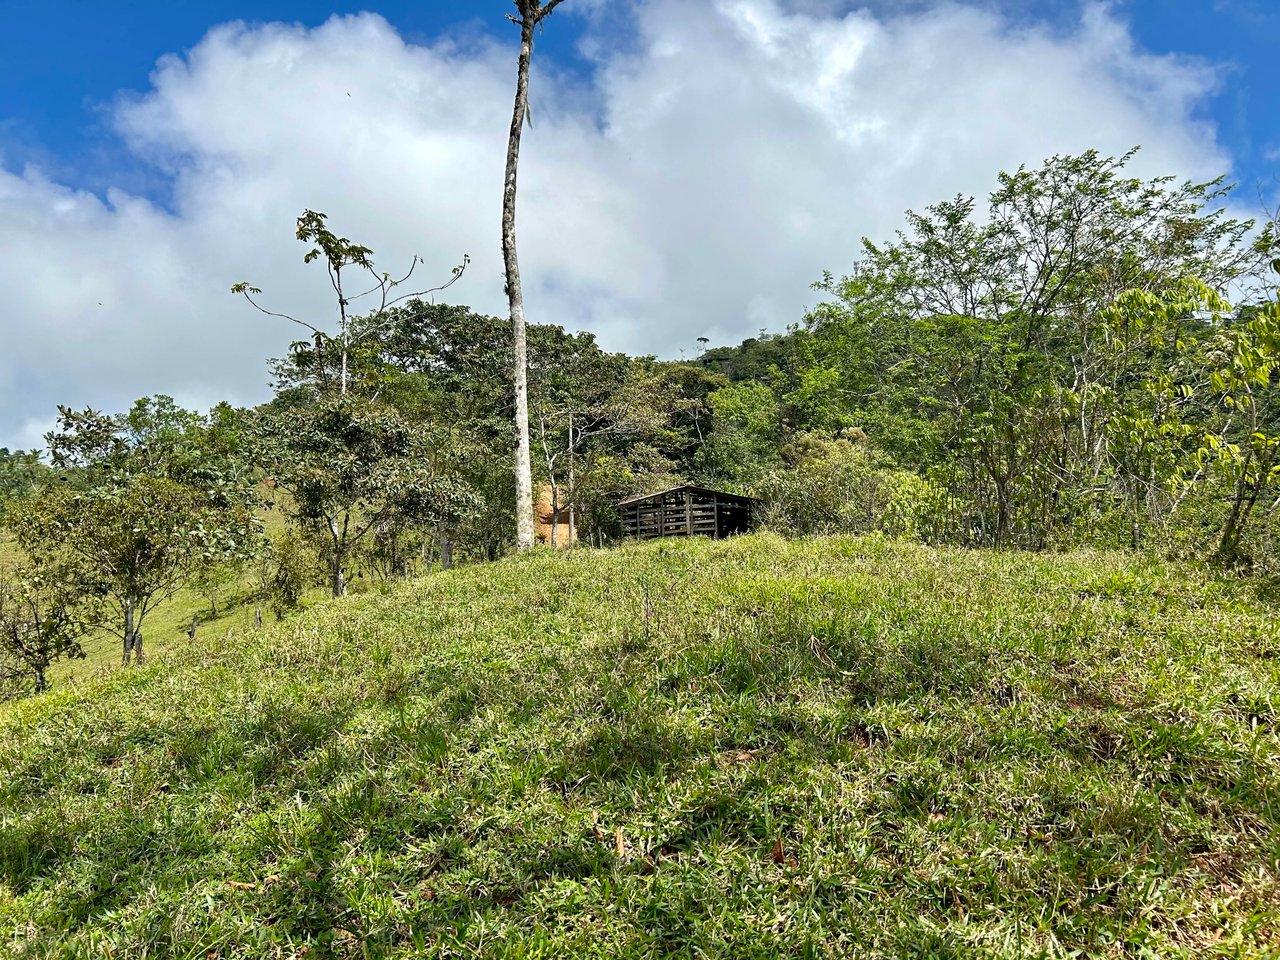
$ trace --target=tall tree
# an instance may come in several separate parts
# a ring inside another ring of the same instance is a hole
[[[850,276],[818,285],[837,298],[812,313],[797,358],[797,390],[787,399],[816,427],[857,424],[902,462],[948,475],[946,485],[964,505],[964,524],[976,543],[1044,547],[1118,501],[1149,504],[1153,526],[1170,499],[1149,494],[1163,487],[1161,458],[1143,437],[1166,428],[1179,404],[1163,400],[1175,382],[1152,393],[1152,375],[1173,370],[1182,344],[1204,323],[1194,312],[1161,310],[1158,325],[1132,323],[1128,309],[1110,317],[1107,311],[1126,291],[1175,301],[1179,281],[1192,276],[1219,291],[1256,258],[1244,239],[1253,224],[1228,217],[1221,180],[1179,184],[1166,177],[1143,181],[1124,173],[1132,153],[1113,159],[1091,151],[1077,157],[1053,157],[1038,169],[1002,174],[984,215],[971,198],[959,197],[907,215],[907,228],[890,244],[865,243],[865,255]],[[845,411],[827,402],[827,384],[843,392]],[[1141,539],[1135,514],[1129,539]]]
[[[124,664],[143,661],[143,623],[159,602],[171,596],[202,566],[246,558],[256,549],[261,526],[245,504],[220,505],[217,491],[197,489],[160,476],[121,474],[81,492],[65,484],[50,488],[20,504],[8,520],[22,549],[40,568],[63,564],[66,582],[75,582],[82,593],[103,595],[111,612],[104,625],[122,639]]]
[[[1230,483],[1229,510],[1218,548],[1218,558],[1231,564],[1248,561],[1243,545],[1251,514],[1261,498],[1280,483],[1280,302],[1273,301],[1250,310],[1243,322],[1221,332],[1210,345],[1207,358],[1212,366],[1211,383],[1228,415],[1227,424],[1236,423],[1236,431],[1224,430],[1222,435],[1208,434],[1201,458],[1214,460],[1220,472]],[[1280,507],[1279,497],[1267,513]]]
[[[534,518],[529,427],[526,332],[521,282],[516,245],[516,205],[518,164],[522,130],[528,113],[529,74],[535,30],[563,0],[514,0],[519,15],[507,17],[521,29],[521,44],[518,62],[517,84],[506,159],[502,221],[502,236],[506,285],[513,333],[516,446],[515,461],[517,547],[522,552],[534,546]]]

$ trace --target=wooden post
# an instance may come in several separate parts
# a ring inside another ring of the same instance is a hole
[[[568,451],[569,456],[568,465],[568,525],[569,529],[568,540],[569,546],[573,546],[576,540],[575,491],[574,458],[574,430],[573,415],[571,411],[568,421]]]
[[[685,536],[693,536],[692,502],[692,491],[686,490],[684,495],[685,499],[685,517],[686,531]]]

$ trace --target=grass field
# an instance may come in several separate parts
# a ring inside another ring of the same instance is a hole
[[[1280,634],[1276,609],[1244,583],[1120,554],[1027,555],[939,550],[866,538],[790,543],[763,534],[727,542],[659,543],[604,552],[544,553],[433,576],[392,591],[324,603],[280,625],[178,645],[143,669],[91,678],[0,709],[0,950],[17,957],[808,956],[1012,957],[1016,956],[1280,956]]]

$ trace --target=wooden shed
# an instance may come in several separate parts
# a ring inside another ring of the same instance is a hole
[[[752,526],[755,501],[751,498],[690,485],[683,485],[656,493],[632,497],[618,502],[625,537],[647,540],[662,537],[704,535],[716,539],[748,532]]]

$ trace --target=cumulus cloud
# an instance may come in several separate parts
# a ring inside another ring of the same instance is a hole
[[[846,269],[862,235],[886,236],[904,211],[958,193],[986,193],[997,170],[1091,147],[1117,153],[1141,143],[1140,172],[1211,177],[1231,165],[1197,111],[1218,80],[1204,63],[1143,53],[1107,6],[1088,7],[1073,28],[1037,26],[964,5],[910,6],[905,14],[810,0],[644,0],[634,8],[634,33],[588,35],[583,47],[596,67],[587,79],[535,66],[533,130],[527,133],[521,171],[520,242],[529,317],[596,332],[606,347],[674,356],[701,335],[723,343],[798,320],[822,269]],[[264,287],[265,302],[323,320],[334,312],[320,270],[302,265],[291,223],[304,207],[324,210],[336,230],[374,248],[380,263],[393,270],[421,254],[426,277],[444,277],[466,252],[474,261],[453,299],[499,315],[504,311],[499,243],[500,188],[515,59],[504,35],[409,45],[380,17],[334,18],[319,28],[230,24],[213,29],[188,55],[160,59],[146,92],[113,105],[114,126],[134,157],[169,178],[173,196],[164,206],[116,189],[100,197],[48,180],[38,169],[0,170],[0,282],[8,300],[0,371],[0,445],[37,445],[59,402],[121,409],[138,395],[164,391],[191,405],[258,401],[266,395],[265,357],[281,354],[295,334],[288,324],[258,315],[227,292],[242,278]]]

